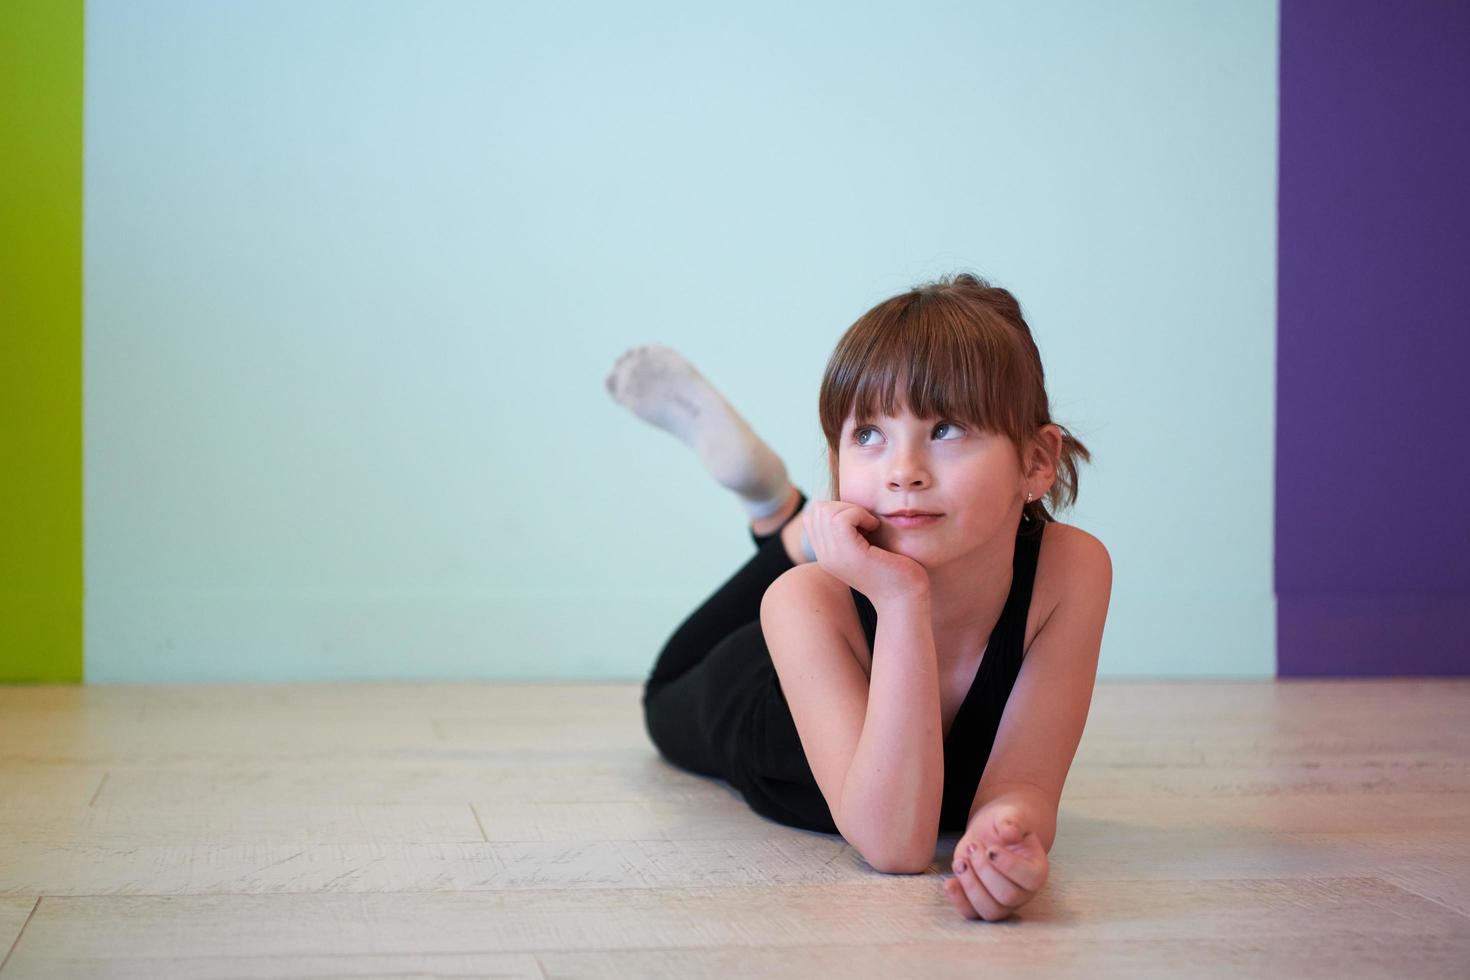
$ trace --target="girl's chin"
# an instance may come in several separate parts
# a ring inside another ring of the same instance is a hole
[[[887,534],[882,539],[872,542],[877,546],[885,550],[910,558],[923,564],[927,558],[933,558],[934,547],[920,539],[911,538],[902,534]]]

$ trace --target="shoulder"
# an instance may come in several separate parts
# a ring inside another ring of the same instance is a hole
[[[767,589],[761,603],[761,615],[763,626],[775,618],[786,620],[796,617],[809,622],[813,619],[825,624],[845,639],[851,652],[862,662],[860,651],[866,648],[866,642],[849,587],[815,562],[807,562],[795,566],[783,573]]]
[[[1028,618],[1027,645],[1061,604],[1106,605],[1111,592],[1112,564],[1109,551],[1100,539],[1077,526],[1058,522],[1047,522],[1038,555],[1031,612]]]
[[[1048,550],[1053,563],[1060,561],[1070,565],[1080,561],[1094,571],[1111,568],[1110,554],[1101,540],[1077,526],[1058,522],[1048,522],[1045,529],[1038,564],[1048,559]]]
[[[806,562],[795,566],[783,573],[767,588],[766,597],[770,598],[774,594],[784,600],[796,598],[826,602],[849,599],[849,587],[815,562]]]

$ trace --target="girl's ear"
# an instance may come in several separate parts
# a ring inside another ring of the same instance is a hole
[[[1026,479],[1035,479],[1046,478],[1049,485],[1055,481],[1062,451],[1063,439],[1060,427],[1050,423],[1040,428],[1032,441],[1026,469]]]

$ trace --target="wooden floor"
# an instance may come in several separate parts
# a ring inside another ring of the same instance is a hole
[[[948,976],[1071,976],[1246,977],[1470,977],[1470,680],[1101,684],[1065,793],[1048,886],[1017,918],[999,924],[963,920],[945,900],[939,887],[955,837],[943,837],[930,874],[894,877],[873,872],[840,838],[788,829],[753,814],[726,784],[686,774],[662,762],[643,734],[637,685],[459,685],[0,687],[0,977],[451,977]]]

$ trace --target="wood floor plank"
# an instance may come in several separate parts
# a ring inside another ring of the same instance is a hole
[[[882,878],[841,838],[787,830],[764,839],[655,840],[419,844],[390,841],[368,844],[300,843],[193,844],[109,846],[90,843],[0,843],[0,889],[9,894],[79,895],[358,892],[520,890],[546,887],[628,889],[823,882],[869,885]],[[1367,845],[1336,837],[1202,829],[1166,830],[1117,828],[1102,837],[1061,837],[1051,853],[1052,881],[1095,881],[1127,876],[1139,880],[1191,880],[1202,883],[1237,878],[1269,879],[1364,875],[1386,876],[1407,867],[1470,861],[1470,834],[1439,842],[1416,837]],[[943,838],[930,868],[947,873],[954,837]],[[939,889],[939,875],[930,874],[932,888]]]
[[[474,804],[487,840],[494,842],[529,841],[714,840],[763,839],[788,837],[799,838],[806,834],[756,816],[738,794],[733,793],[697,800],[656,800],[600,802],[518,802],[501,800]]]
[[[1067,798],[1059,813],[1059,840],[1077,839],[1087,848],[1103,844],[1115,830],[1206,830],[1322,833],[1385,830],[1401,834],[1470,829],[1470,793],[1387,793],[1356,796],[1238,796],[1225,801],[1209,797],[1101,797]],[[723,839],[770,836],[780,826],[754,816],[738,794],[696,801],[566,802],[545,803],[504,801],[474,803],[489,841]]]
[[[33,895],[0,895],[0,962],[5,961],[37,903],[39,896]]]
[[[0,803],[0,855],[12,843],[66,847],[81,842],[93,848],[124,851],[142,847],[172,847],[259,844],[339,844],[393,842],[433,843],[480,842],[484,839],[472,809],[466,804],[370,805],[341,804],[289,805],[260,804],[214,808],[191,806],[168,807],[157,804],[111,805],[104,803],[95,806],[13,805]]]
[[[614,889],[822,882],[871,883],[875,875],[857,853],[837,837],[815,840],[647,841],[539,843],[357,844],[271,844],[104,847],[87,844],[0,844],[0,887],[8,894],[83,895],[140,894],[167,895],[243,893],[266,894],[337,891],[369,892],[519,890],[548,887]]]
[[[641,690],[638,684],[549,682],[537,683],[471,682],[419,684],[398,682],[349,684],[164,685],[145,688],[148,720],[184,722],[232,714],[263,720],[310,717],[333,723],[348,721],[402,721],[587,720],[623,718],[640,714]]]
[[[1439,831],[1456,831],[1470,828],[1470,792],[1437,793],[1376,793],[1327,795],[1239,795],[1224,801],[1207,797],[1138,798],[1124,797],[1068,798],[1059,813],[1059,824],[1072,833],[1086,832],[1107,833],[1113,825],[1182,829],[1211,827],[1311,833],[1355,833],[1390,832],[1400,835]]]
[[[472,722],[436,721],[433,726],[441,744],[458,747],[521,751],[530,750],[544,751],[556,749],[582,751],[593,745],[604,748],[650,751],[652,747],[641,717],[624,714],[620,717],[545,720],[513,719]]]
[[[465,953],[461,954],[364,954],[343,953],[312,956],[279,956],[271,954],[236,957],[231,956],[145,957],[118,959],[60,955],[54,958],[25,961],[26,976],[42,980],[72,980],[104,977],[110,980],[314,980],[349,980],[356,977],[365,980],[440,980],[447,977],[471,980],[544,980],[545,975],[534,954]]]
[[[1381,760],[1455,762],[1462,773],[1470,767],[1470,733],[1435,730],[1419,732],[1403,731],[1388,733],[1288,733],[1157,735],[1128,737],[1086,733],[1073,765],[1184,766],[1306,764],[1373,764]]]
[[[139,686],[116,685],[35,684],[31,685],[0,685],[0,724],[7,719],[63,714],[73,718],[138,720],[147,696],[147,689]]]
[[[52,764],[43,762],[20,764],[0,762],[0,808],[60,806],[87,806],[96,795],[109,769],[103,766],[79,765],[65,762]]]
[[[1276,795],[1341,797],[1360,794],[1445,793],[1463,792],[1470,781],[1466,765],[1457,761],[1427,759],[1406,752],[1398,756],[1326,763],[1303,761],[1266,764],[1201,764],[1185,766],[1080,764],[1069,773],[1062,797],[1064,801],[1110,797],[1139,798],[1201,797],[1224,798]]]
[[[1304,854],[1311,854],[1349,873],[1368,869],[1386,880],[1470,917],[1470,824],[1461,824],[1464,829],[1409,832],[1400,829],[1342,833],[1291,833],[1292,845]]]
[[[1095,980],[1099,977],[1126,977],[1132,980],[1252,980],[1282,980],[1342,980],[1355,977],[1413,976],[1417,980],[1462,980],[1470,952],[1468,941],[1429,937],[1411,947],[1371,937],[1332,935],[1289,944],[1262,944],[1249,935],[1228,938],[1117,940],[1101,937],[1083,944],[1040,942],[1030,947],[1015,943],[906,943],[853,947],[838,945],[765,947],[744,945],[694,949],[546,952],[537,956],[548,980],[620,980],[629,976],[647,980],[684,980],[689,977],[761,977],[770,980],[808,980],[813,977],[840,977],[846,980],[886,980],[908,976],[960,980],[994,976],[1056,980]]]
[[[1361,723],[1372,718],[1390,718],[1413,725],[1415,719],[1437,716],[1443,718],[1462,717],[1470,707],[1470,678],[1339,678],[1315,680],[1301,679],[1254,680],[1138,681],[1106,679],[1097,683],[1088,725],[1096,718],[1104,728],[1114,723],[1123,731],[1137,731],[1137,719],[1146,718],[1163,732],[1183,727],[1216,728],[1258,728],[1271,721],[1299,725],[1308,732],[1324,719]]]
[[[1246,936],[1260,948],[1285,948],[1307,934],[1349,942],[1371,939],[1397,949],[1409,964],[1417,948],[1470,950],[1470,936],[1457,913],[1375,878],[1337,878],[1273,881],[1070,881],[1036,899],[1023,917],[996,924],[962,920],[941,898],[915,879],[889,878],[867,887],[827,884],[627,890],[542,890],[359,895],[331,894],[161,897],[151,896],[48,898],[42,901],[13,954],[11,966],[19,976],[47,976],[49,960],[81,960],[99,964],[148,958],[163,962],[203,957],[237,957],[242,974],[251,959],[268,950],[272,956],[385,955],[566,952],[571,951],[823,946],[856,949],[924,940],[967,948],[982,958],[1008,946],[1042,962],[1061,946],[1080,951],[1100,942],[1238,942]]]
[[[1247,936],[1222,939],[1094,940],[1085,945],[1051,943],[1033,949],[1007,943],[901,943],[847,947],[839,945],[789,946],[732,945],[692,949],[606,950],[528,954],[465,953],[277,955],[110,958],[58,957],[24,962],[37,980],[105,976],[114,980],[336,980],[340,978],[431,978],[454,977],[569,980],[686,980],[691,977],[760,977],[772,980],[808,980],[813,977],[842,977],[851,980],[881,980],[914,975],[965,980],[988,975],[1085,980],[1113,976],[1177,980],[1185,963],[1191,979],[1334,980],[1357,977],[1413,976],[1417,980],[1463,980],[1467,943],[1427,936],[1410,950],[1374,937],[1334,936],[1279,946],[1264,946]]]
[[[1408,891],[1443,905],[1470,919],[1470,858],[1456,856],[1431,863],[1419,862],[1406,862],[1384,873],[1385,879]],[[1470,966],[1470,958],[1465,963]]]
[[[227,806],[261,800],[292,804],[321,803],[403,804],[509,800],[536,802],[630,802],[648,799],[698,801],[736,793],[728,784],[683,772],[662,761],[652,748],[601,753],[591,749],[578,754],[565,753],[444,751],[411,758],[391,757],[375,762],[362,760],[282,762],[242,760],[229,765],[186,763],[140,767],[113,767],[101,799],[119,803],[161,802]]]
[[[376,763],[359,759],[231,760],[228,766],[183,758],[145,767],[114,765],[102,798],[115,802],[165,801],[170,803],[239,804],[261,799],[292,803],[450,803],[478,801],[579,802],[632,802],[645,799],[698,801],[736,792],[725,783],[685,773],[664,762],[651,746],[629,749],[453,751],[388,755]],[[1462,765],[1406,759],[1401,764],[1251,765],[1177,767],[1077,766],[1068,777],[1062,802],[1104,798],[1149,799],[1290,796],[1334,797],[1464,792],[1470,780]]]
[[[43,718],[0,722],[0,765],[55,762],[102,765],[218,759],[358,759],[431,752],[441,746],[430,721],[324,723],[315,719],[299,718],[269,722],[237,718],[173,723],[127,719],[106,720],[77,724],[65,717],[47,716]]]
[[[1201,881],[1244,875],[1260,878],[1342,875],[1386,875],[1407,864],[1457,859],[1470,851],[1470,835],[1458,834],[1449,842],[1433,842],[1418,836],[1389,841],[1375,847],[1330,838],[1281,833],[1203,829],[1164,830],[1115,828],[1104,834],[1060,836],[1049,857],[1058,876],[1083,879],[1106,878],[1126,873],[1146,880],[1156,878],[1188,878]]]

